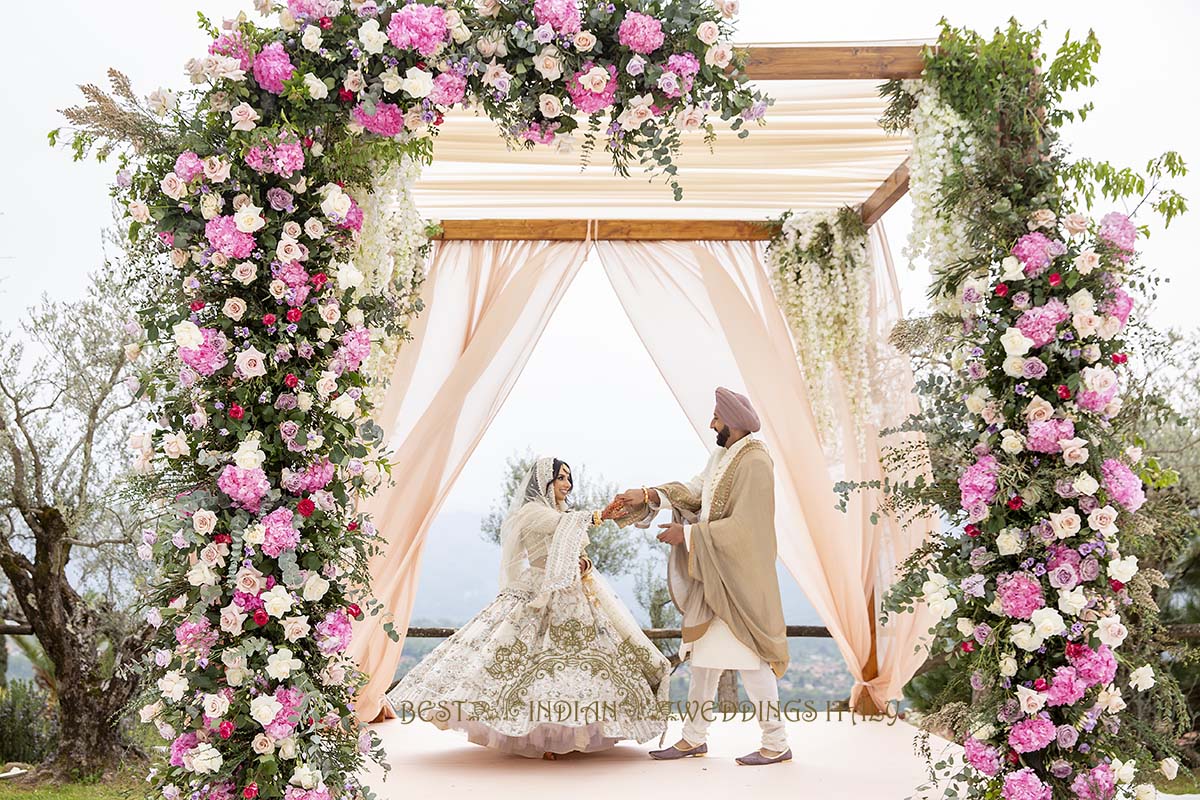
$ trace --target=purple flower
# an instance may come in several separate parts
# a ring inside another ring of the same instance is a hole
[[[292,194],[281,188],[275,187],[267,190],[267,196],[268,202],[271,208],[277,211],[284,212],[290,212],[294,210],[294,199]]]

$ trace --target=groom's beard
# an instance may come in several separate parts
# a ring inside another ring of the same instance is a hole
[[[729,427],[726,425],[717,433],[716,442],[719,447],[724,447],[727,445],[731,432]]]

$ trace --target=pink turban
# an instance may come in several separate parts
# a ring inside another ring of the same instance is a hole
[[[716,391],[716,403],[715,410],[717,414],[730,428],[748,431],[752,433],[760,430],[761,424],[758,416],[747,397],[720,386]]]

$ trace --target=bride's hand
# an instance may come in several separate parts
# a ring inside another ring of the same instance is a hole
[[[586,556],[580,556],[579,561],[580,574],[585,575],[592,569],[592,561]]]
[[[625,513],[625,503],[618,497],[607,506],[601,513],[601,520],[608,520],[615,519]]]

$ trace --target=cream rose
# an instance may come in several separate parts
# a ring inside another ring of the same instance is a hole
[[[265,376],[266,372],[265,355],[253,346],[238,353],[235,361],[237,369],[243,379]]]
[[[262,208],[250,203],[243,206],[236,211],[234,215],[234,220],[238,230],[244,233],[254,233],[261,229],[265,226],[266,222],[262,215]]]
[[[574,35],[573,42],[576,51],[581,52],[588,52],[592,50],[595,45],[597,40],[594,34],[588,31],[581,30]]]
[[[610,73],[604,68],[600,66],[594,66],[580,78],[580,84],[585,88],[592,92],[597,93],[604,91],[611,78]]]
[[[728,66],[732,59],[733,55],[733,48],[731,44],[727,43],[719,43],[708,48],[705,54],[705,63],[719,68],[724,68]]]
[[[711,45],[715,44],[720,35],[720,30],[718,25],[710,20],[706,20],[699,25],[696,31],[697,38],[706,45]]]
[[[561,115],[563,108],[561,100],[556,96],[549,94],[543,94],[539,96],[539,109],[543,116],[550,119],[556,118]]]
[[[241,262],[236,264],[231,274],[234,279],[243,285],[247,285],[253,282],[257,276],[257,266],[252,262]]]
[[[1081,438],[1076,437],[1071,439],[1061,440],[1057,443],[1062,447],[1062,455],[1064,462],[1069,466],[1076,466],[1085,463],[1089,456],[1089,451],[1087,447],[1087,441]]]
[[[226,316],[235,321],[240,321],[244,315],[247,309],[245,301],[240,298],[234,297],[226,300],[222,308],[222,313]]]
[[[217,521],[217,517],[215,513],[208,509],[201,509],[194,512],[192,519],[192,525],[196,533],[205,536],[212,534],[215,530]]]
[[[248,103],[243,102],[229,111],[233,123],[233,129],[241,131],[249,131],[254,129],[257,125],[260,115]]]
[[[562,75],[562,64],[561,55],[556,47],[551,45],[543,48],[536,56],[534,60],[535,69],[548,81],[558,81]]]
[[[160,182],[160,187],[165,194],[175,200],[179,200],[188,194],[187,185],[173,172],[169,172],[164,176]]]
[[[314,100],[322,100],[327,98],[329,94],[329,90],[326,84],[317,76],[310,72],[304,75],[303,79],[304,85],[309,94],[310,98]]]
[[[1089,274],[1100,265],[1100,257],[1094,250],[1088,249],[1084,249],[1074,260],[1074,265],[1076,269],[1080,274],[1085,275]]]

